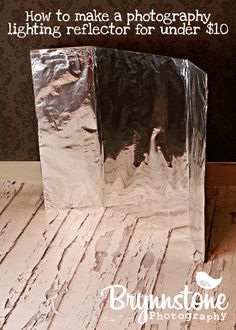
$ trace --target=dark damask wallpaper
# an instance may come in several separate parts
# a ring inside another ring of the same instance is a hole
[[[30,49],[82,45],[95,45],[154,53],[189,59],[208,73],[209,77],[209,95],[207,161],[236,161],[236,144],[235,55],[236,0],[157,0],[136,0],[132,1],[124,0],[91,0],[87,1],[83,0],[0,0],[0,36],[1,40],[0,51],[0,160],[38,160],[37,126],[34,107],[29,53]],[[139,36],[132,34],[125,36],[86,36],[82,37],[71,36],[58,39],[43,36],[35,37],[29,36],[24,39],[7,36],[7,22],[12,21],[23,24],[25,19],[24,10],[32,10],[36,12],[57,10],[59,8],[70,13],[91,10],[95,8],[111,13],[118,10],[124,13],[136,8],[144,12],[153,9],[160,12],[171,11],[175,12],[200,10],[211,14],[214,21],[225,22],[229,25],[230,31],[229,36],[211,36],[204,34],[197,36],[163,36],[156,34],[149,36]]]

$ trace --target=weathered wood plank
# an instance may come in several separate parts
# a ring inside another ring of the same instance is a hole
[[[22,189],[23,185],[14,181],[4,180],[0,180],[0,216],[12,201],[13,199],[20,190]]]
[[[0,193],[0,205],[7,205],[0,219],[0,250],[2,254],[0,266],[0,328],[9,330],[28,329],[41,330],[45,329],[60,330],[82,329],[87,330],[126,330],[163,330],[234,329],[236,320],[236,279],[234,275],[236,267],[236,187],[213,187],[208,193],[206,216],[209,236],[209,261],[205,264],[192,260],[192,247],[186,228],[171,229],[162,227],[157,230],[150,219],[138,219],[133,215],[129,215],[109,209],[102,218],[102,210],[83,209],[83,211],[72,210],[66,219],[66,211],[45,211],[42,206],[41,186],[18,185],[15,196],[9,204],[9,198]],[[179,321],[151,321],[142,328],[137,322],[137,315],[128,309],[123,310],[122,313],[112,311],[107,300],[100,295],[101,289],[112,284],[123,284],[132,293],[139,291],[156,295],[163,293],[173,296],[187,284],[194,291],[205,292],[196,285],[196,272],[203,270],[214,278],[223,276],[222,284],[213,293],[225,293],[229,302],[228,315],[225,322],[213,321],[209,322],[193,320],[189,322]],[[9,186],[12,197],[15,190]]]
[[[188,275],[189,269],[193,262],[193,255],[194,249],[189,238],[189,228],[186,227],[182,228],[173,229],[171,232],[168,248],[164,262],[162,266],[158,280],[155,287],[153,291],[154,296],[158,296],[160,297],[162,293],[172,297],[179,293],[184,287],[186,279]],[[149,320],[146,324],[142,329],[148,330],[155,329],[180,329],[181,321],[177,320],[172,322],[165,320],[161,315],[159,319],[153,317],[153,319]],[[165,311],[160,310],[160,314],[165,314]],[[135,329],[141,329],[139,326]]]
[[[141,292],[144,294],[149,294],[153,292],[160,267],[162,265],[165,253],[168,246],[169,234],[168,228],[160,228],[154,222],[147,219],[142,219],[139,222],[133,234],[128,250],[113,282],[124,286],[130,294],[134,294]],[[115,311],[110,308],[108,299],[96,325],[96,330],[108,330],[112,328],[123,329],[138,329],[137,313],[133,311],[128,307],[119,311]]]
[[[132,216],[118,213],[111,209],[106,211],[104,218],[98,229],[95,233],[82,261],[75,275],[72,283],[68,287],[68,291],[59,307],[58,312],[52,322],[50,328],[59,330],[72,329],[94,329],[102,308],[104,300],[101,296],[101,290],[108,285],[112,284],[115,278],[119,266],[125,254],[138,220]]]
[[[42,183],[42,179],[40,161],[0,161],[0,180],[14,180],[18,182],[31,183],[36,184],[40,184]]]
[[[42,185],[33,186],[35,185],[24,185],[17,195],[6,209],[1,216],[0,223],[0,265],[4,259],[7,255],[13,248],[15,246],[18,239],[22,234],[29,223],[43,202],[42,195]]]
[[[224,312],[228,312],[225,321],[220,321],[216,320],[208,323],[195,320],[191,322],[190,330],[197,330],[201,327],[202,330],[213,329],[218,329],[222,330],[229,329],[235,329],[236,323],[236,277],[234,276],[236,267],[236,226],[234,221],[236,213],[236,187],[218,187],[218,196],[216,204],[216,209],[214,215],[210,249],[212,254],[210,259],[213,259],[203,266],[203,269],[207,272],[207,267],[210,267],[209,274],[214,278],[223,277],[221,284],[214,290],[214,294],[224,293],[228,299],[229,307]]]
[[[48,248],[41,257],[30,278],[27,282],[24,291],[19,300],[15,308],[8,319],[4,329],[47,329],[50,321],[60,304],[62,298],[67,291],[71,281],[80,262],[84,255],[85,250],[90,240],[100,221],[104,211],[101,208],[90,212],[87,208],[82,211],[72,210],[67,218],[63,223],[53,240],[49,244]],[[75,291],[80,297],[80,292]],[[44,234],[48,235],[47,229]]]
[[[59,228],[65,219],[67,214],[65,211],[59,213],[55,211],[45,212],[42,208],[40,209],[19,238],[13,250],[11,250],[0,266],[0,276],[1,280],[0,293],[0,314],[1,328],[15,307],[19,298],[26,286],[29,280],[35,272],[35,268],[47,249],[49,244],[53,239]],[[19,320],[12,329],[19,329],[18,324]]]
[[[219,250],[224,242],[228,240],[228,235],[230,235],[230,231],[234,228],[233,223],[234,225],[234,215],[236,211],[236,187],[226,187],[218,187],[218,195],[216,203],[215,212],[213,220],[213,226],[210,240],[210,244],[209,255],[213,258],[215,253]]]

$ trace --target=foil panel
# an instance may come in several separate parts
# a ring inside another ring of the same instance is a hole
[[[157,216],[157,221],[168,222],[170,226],[189,226],[193,242],[200,254],[204,253],[204,187],[205,165],[207,90],[207,77],[205,73],[187,60],[142,53],[93,47],[76,47],[31,51],[32,72],[34,87],[36,111],[38,121],[39,143],[44,189],[45,208],[64,208],[90,206],[118,207],[143,216]]]
[[[44,200],[46,208],[65,208],[97,205],[101,204],[101,163],[94,98],[93,68],[92,57],[92,49],[78,49],[68,48],[66,49],[44,50],[31,51],[31,58],[36,110],[38,121],[39,144],[44,190]]]
[[[187,165],[187,110],[185,102],[185,61],[160,56],[129,52],[107,49],[96,49],[95,68],[95,90],[97,101],[97,108],[100,127],[100,141],[103,151],[103,190],[104,202],[105,206],[124,205],[146,205],[145,212],[163,212],[170,211],[184,214],[188,211],[186,207],[188,199],[188,181],[189,175]]]
[[[208,95],[207,82],[207,74],[201,70],[189,61],[187,62],[186,83],[186,95],[188,115],[188,133],[187,137],[188,149],[189,177],[189,221],[190,231],[194,246],[199,255],[205,255],[205,175],[206,153],[206,132],[207,110],[207,99]]]

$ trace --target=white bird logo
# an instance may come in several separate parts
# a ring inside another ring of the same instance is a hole
[[[199,286],[204,289],[206,289],[208,290],[216,288],[221,282],[222,281],[222,277],[215,279],[208,275],[206,272],[202,271],[203,272],[197,272],[196,277],[196,281],[198,285]]]

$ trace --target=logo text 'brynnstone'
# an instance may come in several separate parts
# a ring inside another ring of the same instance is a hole
[[[163,310],[185,310],[186,312],[195,311],[210,310],[214,311],[214,320],[216,316],[215,310],[222,311],[227,310],[228,304],[225,294],[221,293],[217,295],[210,295],[207,293],[194,292],[189,289],[188,285],[185,285],[183,290],[181,291],[173,297],[167,296],[166,294],[162,294],[159,296],[155,296],[152,294],[142,294],[139,292],[133,295],[129,293],[125,287],[121,285],[112,285],[105,288],[100,292],[103,297],[108,291],[109,295],[110,308],[117,311],[128,307],[135,311],[139,311],[138,322],[141,324],[147,323],[148,319],[153,319],[154,311]],[[214,279],[204,272],[198,272],[196,276],[197,284],[202,288],[209,290],[214,288],[219,285],[222,279]],[[227,313],[221,313],[221,321],[225,319]],[[209,318],[205,318],[210,321],[213,317]]]

